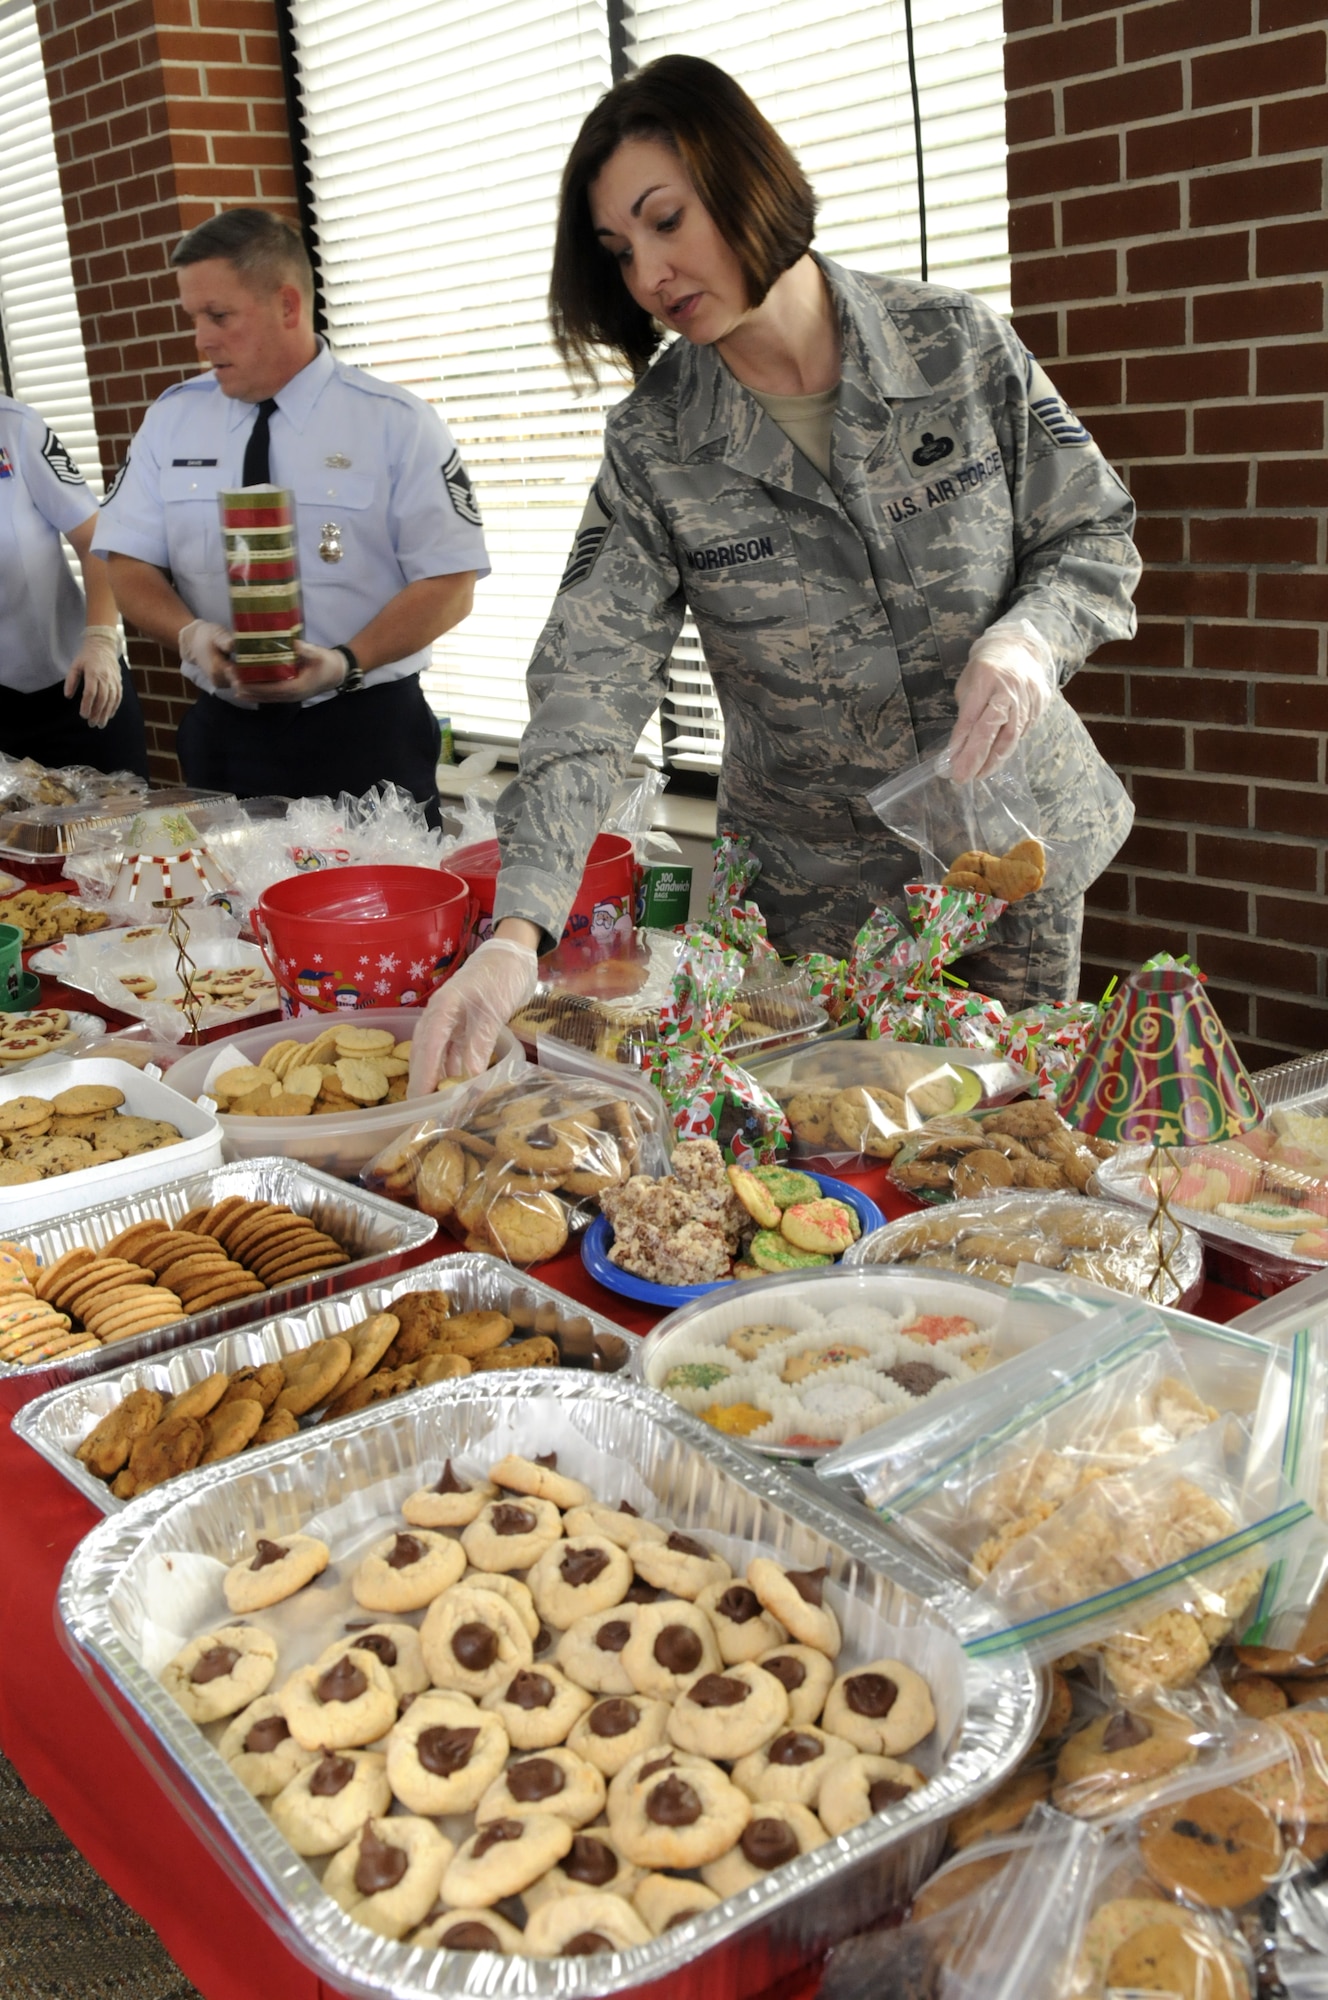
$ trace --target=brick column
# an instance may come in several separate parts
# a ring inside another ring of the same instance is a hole
[[[284,90],[272,0],[124,0],[112,7],[99,0],[39,0],[37,8],[69,238],[105,479],[117,470],[146,408],[163,390],[199,369],[198,356],[181,314],[169,253],[184,232],[224,207],[259,203],[298,221]],[[154,774],[163,781],[179,780],[174,753],[174,728],[187,703],[175,655],[130,632],[130,655],[146,714]]]
[[[1322,0],[1178,0],[1105,6],[1101,0],[1004,0],[1015,324],[1125,477],[1140,507],[1140,631],[1134,643],[1102,649],[1070,694],[1135,797],[1139,821],[1119,861],[1089,893],[1084,992],[1159,947],[1191,951],[1207,973],[1223,1020],[1255,1062],[1328,1045],[1328,790],[1328,462],[1323,455],[1328,367],[1324,287],[1328,256],[1323,147],[1328,140],[1328,49]]]

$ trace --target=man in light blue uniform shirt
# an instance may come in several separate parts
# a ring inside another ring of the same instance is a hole
[[[392,779],[435,810],[439,731],[418,684],[435,639],[468,615],[475,581],[489,570],[474,492],[445,422],[413,393],[336,361],[312,328],[313,272],[298,233],[266,211],[239,208],[219,215],[188,234],[174,253],[182,303],[209,371],[167,391],[150,408],[102,508],[93,549],[108,558],[113,589],[125,618],[180,654],[183,673],[201,692],[178,730],[178,749],[186,780],[240,795],[361,793],[380,780]],[[302,669],[293,680],[239,687],[230,660],[229,595],[217,497],[220,491],[270,482],[293,493],[305,636],[296,646]]]

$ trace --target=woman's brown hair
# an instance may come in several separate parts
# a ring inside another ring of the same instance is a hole
[[[661,138],[678,153],[704,206],[739,260],[752,306],[759,305],[778,276],[803,257],[813,239],[816,198],[793,153],[741,87],[721,69],[700,58],[670,54],[652,62],[614,86],[589,113],[573,145],[562,177],[548,311],[554,340],[569,374],[595,379],[596,352],[618,355],[639,379],[665,336],[657,322],[630,296],[619,269],[595,235],[588,189],[624,138]]]

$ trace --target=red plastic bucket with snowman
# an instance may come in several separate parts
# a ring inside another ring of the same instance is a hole
[[[606,944],[614,937],[629,935],[633,925],[634,855],[631,840],[622,834],[602,833],[595,840],[571,911],[561,938]],[[491,933],[500,854],[497,840],[473,843],[448,855],[446,866],[464,879],[473,895],[471,949]]]
[[[472,897],[465,881],[449,870],[394,865],[354,866],[296,874],[264,891],[251,918],[281,995],[284,1016],[364,1008],[421,1007],[462,960],[471,928]]]

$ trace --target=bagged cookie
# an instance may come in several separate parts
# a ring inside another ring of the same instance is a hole
[[[939,1116],[917,1135],[908,1137],[894,1156],[890,1178],[914,1199],[930,1204],[1014,1191],[1086,1193],[1100,1165],[1116,1151],[1109,1142],[1073,1132],[1048,1101],[1040,1098]]]
[[[726,1053],[725,1045],[736,1024],[735,1000],[744,974],[740,955],[709,940],[691,939],[681,954],[670,999],[661,1014],[659,1040],[650,1054],[649,1077],[668,1108],[677,1139],[714,1139],[727,1159],[741,1165],[774,1164],[787,1147],[790,1130],[779,1102]]]
[[[952,782],[948,748],[929,754],[898,776],[879,785],[868,796],[868,803],[887,828],[916,850],[931,879],[1000,899],[1002,905],[1019,901],[1043,888],[1050,867],[1054,881],[1055,863],[1042,836],[1041,812],[1028,780],[1022,749],[1018,747],[998,771],[961,785]]]

